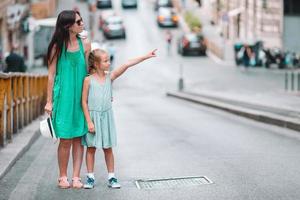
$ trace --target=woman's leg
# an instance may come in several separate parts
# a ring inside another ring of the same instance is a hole
[[[114,157],[113,153],[112,148],[107,148],[109,149],[103,149],[105,157],[106,164],[108,172],[109,173],[114,173]]]
[[[71,145],[72,143],[72,139],[60,139],[59,145],[58,148],[58,160],[60,177],[64,177],[67,176],[67,170],[69,158]]]
[[[86,160],[87,172],[90,173],[94,173],[94,169],[95,157],[96,148],[92,147],[88,147],[86,153]]]
[[[78,138],[73,138],[72,150],[73,162],[73,178],[76,177],[80,177],[80,172],[83,158],[83,154],[84,148],[82,144],[81,143],[81,137],[76,137]]]

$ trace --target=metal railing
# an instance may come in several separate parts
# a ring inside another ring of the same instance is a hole
[[[47,75],[42,75],[23,73],[0,73],[0,146],[5,146],[8,142],[12,142],[14,134],[18,132],[22,128],[28,124],[35,119],[44,112],[44,107],[46,102],[47,84]]]
[[[300,71],[289,71],[285,72],[284,84],[285,86],[285,91],[290,92],[300,92]]]

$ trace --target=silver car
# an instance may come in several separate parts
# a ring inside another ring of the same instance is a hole
[[[108,39],[115,38],[126,38],[126,33],[122,18],[119,16],[111,16],[106,19],[105,19],[102,29],[103,27],[103,32],[104,36]]]
[[[157,14],[157,22],[160,27],[177,27],[178,25],[178,21],[179,19],[177,15],[173,9],[164,7],[160,7]]]

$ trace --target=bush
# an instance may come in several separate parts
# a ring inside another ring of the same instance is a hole
[[[202,25],[199,18],[196,17],[192,12],[188,11],[187,11],[184,16],[184,18],[186,22],[191,30],[199,30],[201,29]]]

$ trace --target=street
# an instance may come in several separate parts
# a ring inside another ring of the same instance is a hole
[[[20,159],[6,176],[0,181],[1,199],[120,199],[250,199],[295,199],[299,196],[300,160],[298,154],[300,150],[299,143],[299,137],[296,132],[259,123],[215,110],[166,97],[159,92],[153,92],[128,86],[121,86],[121,79],[119,87],[115,89],[114,107],[118,133],[118,146],[115,150],[116,168],[116,173],[123,187],[119,190],[112,190],[106,187],[106,172],[103,155],[99,149],[96,159],[96,187],[92,190],[61,190],[57,188],[56,183],[58,171],[56,156],[56,145],[41,136],[25,155]],[[214,184],[171,189],[139,190],[135,187],[134,180],[141,179],[168,178],[183,176],[207,176]],[[85,164],[82,165],[82,178],[85,174]],[[68,171],[71,172],[71,161]]]
[[[167,90],[176,90],[180,73],[180,66],[183,66],[183,75],[186,91],[228,96],[235,99],[246,100],[262,104],[268,102],[269,105],[278,106],[285,102],[286,108],[299,111],[298,96],[287,94],[283,97],[283,72],[278,70],[269,70],[258,68],[245,69],[217,64],[208,57],[181,57],[177,52],[176,39],[181,33],[180,28],[171,30],[174,36],[171,55],[168,55],[164,36],[166,29],[160,29],[156,24],[152,1],[139,1],[138,10],[122,10],[119,1],[113,1],[117,12],[123,16],[127,33],[126,40],[108,40],[117,48],[113,67],[117,67],[128,59],[145,54],[153,49],[158,48],[157,57],[146,61],[132,68],[114,82],[113,104],[118,136],[118,145],[115,151],[116,174],[123,188],[116,190],[109,189],[106,184],[107,174],[102,150],[97,150],[95,171],[96,185],[92,190],[78,190],[72,189],[62,190],[57,187],[58,170],[57,157],[57,145],[41,136],[24,155],[0,181],[0,200],[35,199],[110,199],[114,200],[167,199],[252,200],[295,200],[300,198],[300,159],[298,153],[300,149],[300,136],[298,132],[249,120],[232,114],[165,96]],[[134,182],[139,179],[158,179],[187,176],[204,176],[212,180],[212,184],[165,189],[138,189]],[[88,17],[86,2],[64,1],[59,3],[58,12],[63,9],[72,9],[75,4],[79,7],[85,21]],[[96,27],[95,40],[103,41],[103,35]],[[83,161],[81,177],[85,181],[86,165]],[[71,177],[72,162],[69,162],[69,181]],[[97,10],[97,16],[101,12]]]

